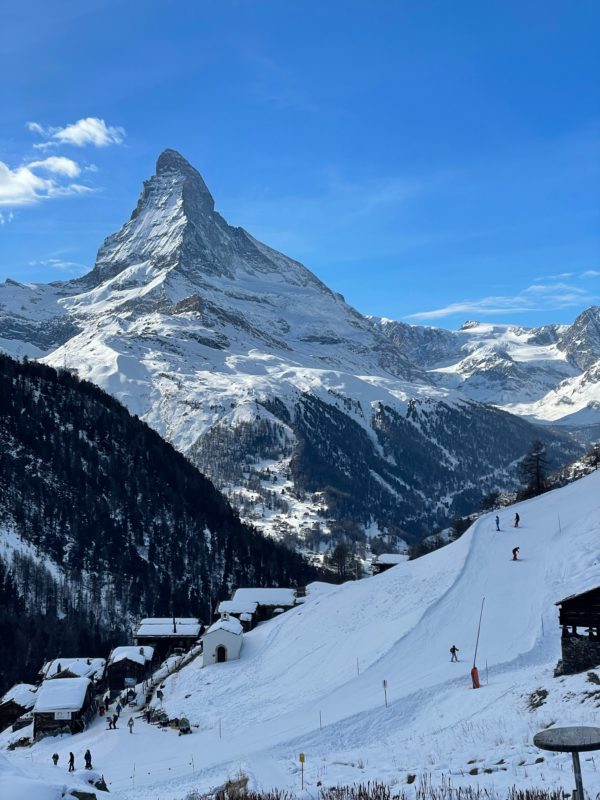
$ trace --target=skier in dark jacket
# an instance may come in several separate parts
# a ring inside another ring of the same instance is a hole
[[[514,527],[517,528],[519,527],[520,517],[518,513],[515,513],[514,523]]]
[[[68,771],[71,772],[75,771],[74,762],[74,756],[73,752],[70,752],[69,755],[68,767]]]
[[[518,560],[518,556],[520,548],[519,547],[515,547],[512,551],[513,560]]]
[[[55,766],[58,764],[59,759],[59,755],[56,753],[55,752],[52,756],[52,760]]]
[[[500,520],[499,515],[496,515],[495,519],[496,527],[496,531],[500,531]]]
[[[118,717],[119,716],[122,710],[122,706],[120,702],[117,702],[117,706],[116,704],[115,709]]]
[[[454,643],[450,649],[451,657],[451,662],[458,662],[457,653],[459,650]]]
[[[87,749],[84,755],[85,767],[87,769],[91,770],[92,768],[92,759],[91,754],[89,749]]]

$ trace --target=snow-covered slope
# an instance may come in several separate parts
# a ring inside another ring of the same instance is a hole
[[[299,263],[257,241],[243,229],[232,227],[218,214],[202,176],[179,154],[169,149],[158,158],[156,174],[146,182],[131,219],[101,246],[93,271],[76,281],[24,287],[11,281],[0,286],[0,347],[41,357],[54,366],[70,368],[114,395],[187,455],[234,498],[246,517],[273,533],[304,538],[318,523],[324,533],[351,520],[363,536],[365,530],[419,536],[476,506],[487,490],[514,487],[515,465],[533,439],[545,436],[557,462],[575,454],[566,438],[541,433],[521,422],[473,404],[445,386],[439,386],[393,341]]]
[[[482,784],[500,791],[511,785],[572,787],[569,756],[541,754],[532,745],[533,733],[550,724],[597,724],[598,687],[583,676],[552,678],[553,669],[560,654],[560,630],[555,602],[572,593],[597,585],[600,565],[600,473],[595,473],[568,486],[505,510],[498,534],[492,516],[482,517],[457,542],[415,561],[403,563],[381,575],[337,587],[312,585],[306,603],[245,635],[241,660],[201,669],[197,661],[166,681],[164,705],[171,716],[187,716],[194,727],[193,736],[181,737],[137,720],[133,736],[124,729],[109,733],[100,719],[76,739],[42,742],[26,755],[13,754],[16,764],[46,762],[54,750],[73,746],[78,756],[89,746],[115,797],[131,800],[160,796],[162,800],[180,800],[193,788],[207,790],[243,770],[255,786],[299,788],[298,753],[306,753],[306,787],[314,793],[318,786],[376,779],[404,785],[409,774],[429,774],[435,783],[449,776],[455,784]],[[473,691],[470,680],[479,614],[485,596],[477,662],[483,687]],[[583,760],[584,780],[592,798],[600,789],[600,776],[590,761]],[[448,649],[455,642],[461,661],[450,664]],[[518,509],[523,525],[518,531],[512,527],[512,515]],[[521,547],[521,560],[513,563],[510,550]],[[384,704],[383,680],[387,681],[388,708]]]
[[[536,329],[489,323],[467,322],[458,332],[411,325],[381,318],[372,318],[375,327],[380,330],[410,358],[424,367],[432,381],[441,386],[452,387],[471,399],[495,405],[513,413],[542,422],[551,422],[575,428],[583,428],[600,424],[600,307],[594,306],[581,313],[571,325],[547,325]]]

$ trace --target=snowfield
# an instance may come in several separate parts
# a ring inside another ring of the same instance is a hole
[[[118,731],[107,731],[104,719],[97,719],[83,735],[44,740],[30,749],[3,754],[0,769],[16,775],[48,775],[51,753],[59,752],[62,764],[51,774],[63,773],[69,749],[74,750],[78,767],[86,747],[91,749],[95,769],[105,775],[112,797],[133,800],[183,800],[191,790],[208,791],[243,771],[254,788],[288,788],[300,794],[299,752],[306,753],[305,790],[316,798],[320,786],[379,780],[405,786],[409,774],[428,775],[435,784],[449,777],[454,785],[480,785],[501,792],[512,785],[573,788],[570,756],[539,752],[532,744],[533,733],[549,725],[598,724],[600,689],[585,674],[554,679],[553,670],[560,655],[560,629],[555,601],[598,584],[600,573],[600,471],[563,488],[501,511],[501,532],[495,532],[494,513],[480,518],[457,542],[415,561],[402,563],[378,576],[338,586],[313,584],[304,603],[245,635],[240,660],[201,669],[199,658],[165,681],[164,705],[170,716],[188,716],[194,732],[188,737],[147,724],[136,714],[133,735],[127,731],[128,710],[122,714]],[[583,782],[592,798],[600,791],[600,755],[582,754]],[[482,598],[486,597],[477,660],[483,687],[472,690],[470,676]],[[2,800],[21,797],[9,791],[10,780],[4,778]],[[458,646],[460,663],[450,663],[449,646]],[[522,527],[514,530],[511,520],[518,509]],[[511,561],[511,549],[520,546],[521,561]],[[387,708],[384,703],[383,680],[387,681]],[[3,733],[1,743],[18,736]]]

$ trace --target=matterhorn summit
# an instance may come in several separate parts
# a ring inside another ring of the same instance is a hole
[[[460,351],[465,343],[446,331],[441,334],[367,319],[298,262],[259,242],[243,228],[230,226],[216,210],[213,198],[200,173],[176,150],[165,150],[158,158],[155,174],[146,181],[130,219],[101,245],[92,272],[76,280],[45,285],[3,284],[0,288],[0,347],[18,356],[28,355],[69,370],[107,390],[187,455],[227,493],[245,517],[272,534],[295,542],[336,533],[361,538],[383,534],[410,539],[471,510],[491,488],[514,485],[516,466],[532,439],[543,438],[558,464],[578,449],[567,437],[461,396],[459,388],[432,376],[429,363]],[[460,336],[481,336],[478,325]]]

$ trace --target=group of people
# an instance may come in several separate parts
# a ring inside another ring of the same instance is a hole
[[[87,749],[84,754],[85,768],[91,770],[92,768],[92,759],[91,754],[89,749]],[[70,752],[68,762],[68,772],[75,772],[75,757],[73,752]],[[59,761],[59,756],[57,752],[52,755],[52,760],[55,766],[57,766]]]
[[[512,560],[515,561],[519,560],[519,556],[520,548],[515,546],[512,550]],[[517,511],[514,518],[514,527],[518,529],[520,522],[520,516]],[[500,518],[498,514],[495,517],[496,531],[500,531]]]

